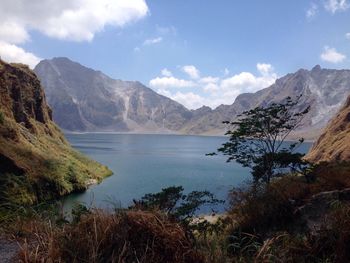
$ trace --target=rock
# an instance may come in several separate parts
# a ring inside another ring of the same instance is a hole
[[[91,131],[142,132],[160,132],[165,133],[178,131],[191,117],[193,113],[178,103],[166,97],[160,95],[136,81],[125,81],[113,79],[102,73],[83,66],[66,58],[55,58],[51,60],[43,60],[36,66],[34,70],[38,75],[42,82],[46,92],[49,105],[54,109],[53,118],[61,128],[71,131]]]
[[[342,108],[334,118],[332,119],[316,142],[314,144],[309,153],[307,154],[306,159],[312,162],[318,163],[324,161],[350,161],[350,95]]]

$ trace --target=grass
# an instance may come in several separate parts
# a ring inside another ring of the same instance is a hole
[[[129,211],[108,213],[101,210],[94,210],[81,216],[80,220],[76,223],[68,224],[61,226],[55,225],[47,221],[34,221],[26,226],[26,231],[30,234],[31,242],[28,242],[29,239],[23,238],[22,247],[20,257],[23,262],[155,262],[174,262],[204,262],[204,257],[195,249],[194,242],[187,234],[183,227],[179,224],[170,220],[163,214],[155,212],[135,211]]]
[[[95,179],[99,182],[105,177],[111,174],[111,171],[106,167],[84,156],[78,152],[72,149],[56,126],[52,123],[45,125],[40,123],[36,123],[36,133],[31,133],[10,119],[5,125],[0,128],[0,134],[10,133],[14,126],[16,131],[14,139],[0,138],[0,154],[2,154],[14,162],[15,166],[19,167],[23,170],[25,174],[17,174],[17,176],[1,176],[0,189],[2,196],[8,196],[10,201],[19,204],[33,204],[44,200],[53,199],[70,193],[74,191],[81,191],[87,188],[87,179]],[[20,192],[15,190],[20,186]],[[51,134],[47,134],[49,130]],[[33,199],[33,192],[35,194]]]

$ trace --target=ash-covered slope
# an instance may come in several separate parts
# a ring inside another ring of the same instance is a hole
[[[310,111],[305,117],[302,125],[298,131],[292,136],[302,136],[307,139],[316,139],[328,122],[336,113],[344,103],[347,96],[350,92],[350,70],[343,70],[323,69],[319,66],[315,66],[311,71],[300,69],[295,73],[287,75],[277,80],[274,84],[269,87],[252,94],[240,94],[232,105],[222,105],[213,110],[206,113],[187,123],[181,132],[188,133],[202,134],[205,133],[214,134],[219,132],[224,133],[225,128],[221,122],[225,120],[234,120],[237,115],[246,110],[259,106],[265,106],[273,102],[279,102],[289,96],[292,98],[302,95],[295,110],[301,110],[310,105]]]
[[[178,131],[191,117],[192,113],[180,104],[166,97],[160,95],[136,81],[125,81],[112,79],[101,72],[83,66],[66,58],[55,58],[50,60],[43,60],[36,66],[34,70],[40,78],[45,90],[49,104],[53,110],[53,117],[56,123],[63,129],[74,131],[116,131],[139,132],[171,132]]]
[[[338,113],[329,123],[319,138],[314,144],[312,148],[305,158],[313,162],[330,161],[350,161],[350,96],[349,96],[344,106]]]
[[[8,64],[0,60],[0,202],[12,202],[20,204],[31,204],[38,201],[54,198],[78,190],[84,190],[92,179],[99,180],[110,173],[107,167],[101,165],[83,156],[71,148],[58,128],[52,120],[52,113],[46,102],[45,94],[35,73],[26,66],[21,64]]]

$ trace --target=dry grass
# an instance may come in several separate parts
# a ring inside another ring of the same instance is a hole
[[[199,262],[204,262],[204,258],[194,247],[194,242],[180,225],[175,222],[170,221],[164,215],[154,212],[128,211],[124,213],[116,213],[110,214],[100,210],[96,210],[91,213],[82,216],[80,221],[76,224],[69,224],[62,227],[55,226],[48,222],[36,223],[30,227],[31,238],[26,239],[22,247],[20,257],[23,262],[141,262]]]

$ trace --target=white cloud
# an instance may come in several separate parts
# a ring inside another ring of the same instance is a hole
[[[162,37],[158,37],[156,38],[150,39],[146,39],[143,44],[144,45],[153,45],[161,42],[163,39]]]
[[[175,78],[176,77],[157,77],[151,80],[150,79],[149,85],[154,88],[162,89],[171,88],[185,88],[192,87],[196,86],[196,82],[195,84],[193,81]]]
[[[208,77],[204,77],[199,80],[200,83],[210,84],[211,83],[216,83],[220,80],[219,79],[218,77],[206,76]]]
[[[318,7],[315,3],[311,3],[311,4],[310,8],[306,11],[306,17],[309,19],[311,19],[317,15],[318,11]]]
[[[321,53],[320,58],[324,61],[332,63],[339,63],[346,59],[346,55],[340,53],[334,48],[330,48],[332,47],[325,46],[324,49],[325,50]]]
[[[225,68],[224,71],[224,75],[229,75],[230,72],[229,69]]]
[[[349,4],[347,0],[326,0],[324,5],[325,9],[333,14],[340,11],[344,11],[348,9],[349,8]]]
[[[233,91],[235,95],[238,90],[238,94],[248,92],[255,92],[263,88],[267,87],[271,85],[276,81],[277,75],[274,73],[266,74],[262,74],[262,76],[258,77],[249,72],[242,72],[240,73],[235,75],[229,78],[223,79],[221,83],[221,86],[224,91]]]
[[[165,68],[161,70],[161,74],[166,77],[172,77],[172,72],[170,71],[166,68]]]
[[[272,74],[273,74],[274,69],[273,68],[271,64],[261,63],[257,63],[257,69],[262,76],[268,76]]]
[[[194,79],[198,79],[200,77],[200,73],[198,69],[195,66],[191,65],[185,65],[187,66],[183,66],[182,69],[185,73],[189,75],[190,78]]]
[[[122,27],[129,23],[142,18],[148,14],[148,7],[145,0],[62,0],[33,0],[29,1],[25,0],[0,0],[0,39],[2,47],[1,56],[11,62],[21,62],[30,64],[31,68],[38,59],[34,54],[27,52],[22,48],[16,45],[24,43],[30,39],[30,31],[38,31],[49,37],[63,40],[78,41],[90,41],[94,38],[95,34],[102,31],[106,26]],[[5,48],[10,53],[5,55]]]
[[[77,41],[91,41],[96,33],[102,31],[105,26],[109,25],[117,27],[121,27],[128,23],[139,19],[147,15],[148,9],[145,0],[135,0],[131,1],[127,0],[63,0],[58,1],[54,0],[33,0],[29,1],[25,0],[2,0],[0,3],[0,15],[2,23],[2,27],[10,27],[22,28],[19,30],[28,34],[28,30],[36,30],[50,37],[61,39]]]
[[[7,22],[3,22],[5,23],[0,23],[0,40],[10,43],[18,44],[19,43],[23,43],[30,39],[30,37],[26,30],[22,27],[15,23]]]
[[[219,85],[218,85],[215,83],[209,83],[207,84],[203,87],[203,90],[206,92],[214,93],[219,91],[220,89]]]
[[[192,92],[183,93],[181,92],[177,92],[173,95],[170,95],[170,98],[180,103],[186,107],[190,109],[196,109],[200,107],[206,103],[206,102],[205,98],[204,98],[199,95]]]
[[[350,40],[350,32],[345,34],[345,38]]]
[[[188,73],[190,80],[178,79],[172,76],[166,77],[159,77],[152,79],[149,83],[151,87],[156,89],[157,92],[173,99],[184,105],[190,109],[195,109],[205,105],[214,108],[222,104],[232,104],[237,96],[242,93],[250,92],[254,92],[267,87],[273,84],[277,78],[277,76],[272,65],[264,63],[257,63],[256,68],[260,75],[257,76],[249,72],[242,72],[229,77],[219,78],[221,77],[205,76],[200,78],[198,69],[194,65],[191,71],[192,75]],[[176,89],[186,87],[191,89],[185,92]],[[198,75],[193,75],[193,69],[198,71]],[[180,67],[183,72],[185,67]]]
[[[0,57],[5,61],[10,62],[14,62],[26,64],[30,66],[30,68],[34,68],[39,62],[41,59],[34,55],[34,54],[27,52],[23,49],[15,45],[0,41]]]

